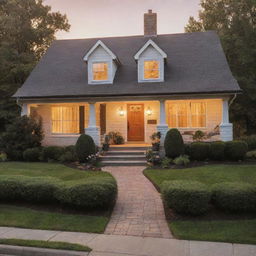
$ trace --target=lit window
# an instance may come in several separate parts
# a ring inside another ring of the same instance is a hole
[[[57,107],[52,107],[52,133],[61,133],[65,134],[74,133],[79,133],[79,111],[77,106],[55,106]]]
[[[206,106],[204,102],[181,102],[179,103],[170,103],[169,108],[169,126],[175,128],[199,128],[206,127]]]
[[[152,60],[154,61],[144,61],[144,79],[159,79],[160,75],[159,68],[160,64],[159,66],[159,61],[158,61]]]
[[[93,63],[93,80],[96,81],[103,81],[108,80],[108,64],[106,63]]]

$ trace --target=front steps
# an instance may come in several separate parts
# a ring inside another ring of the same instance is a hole
[[[146,151],[149,147],[110,147],[109,151],[105,152],[105,156],[101,156],[101,162],[102,166],[146,166],[147,163],[146,158]]]

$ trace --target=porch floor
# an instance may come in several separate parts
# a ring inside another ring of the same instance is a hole
[[[111,145],[110,147],[116,148],[121,147],[149,147],[152,145],[144,142],[126,142],[125,144],[117,145]]]

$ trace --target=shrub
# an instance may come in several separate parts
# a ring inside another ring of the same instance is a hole
[[[55,161],[59,161],[59,160],[61,156],[64,152],[64,148],[63,147],[53,146],[48,146],[50,147],[45,147],[43,148],[41,157],[43,161],[49,161],[53,160]]]
[[[40,152],[40,148],[29,148],[31,149],[26,149],[23,153],[23,159],[26,161],[30,162],[34,162],[39,161],[41,150]]]
[[[88,157],[88,156],[93,155],[96,153],[96,148],[95,144],[93,140],[89,135],[83,134],[78,138],[78,140],[75,147],[76,147],[76,153],[79,161],[82,162],[86,162]]]
[[[255,150],[256,150],[256,135],[251,135],[249,136],[248,136],[242,139],[242,140],[246,142],[248,146],[248,148],[250,151]]]
[[[167,133],[165,138],[164,145],[166,156],[170,158],[174,158],[179,156],[183,154],[184,152],[184,144],[183,139],[180,133],[177,129],[170,129]]]
[[[212,188],[213,194],[213,201],[216,207],[228,212],[251,212],[256,210],[256,189],[253,185],[245,183],[238,183],[224,182],[226,183],[221,183],[217,184]]]
[[[247,146],[246,142],[242,141],[228,141],[230,142],[226,142],[225,150],[225,154],[228,159],[236,161],[244,159],[246,154],[248,150],[248,146]]]
[[[0,142],[0,151],[5,152],[10,160],[23,160],[23,153],[26,149],[30,148],[41,147],[41,142],[43,138],[42,125],[42,121],[40,117],[32,117],[22,116],[24,117],[19,117],[14,120],[12,124],[8,125],[6,131],[1,135]]]
[[[191,144],[190,149],[190,155],[191,159],[201,161],[205,160],[209,157],[209,153],[210,145],[209,143],[199,142],[195,142]]]
[[[182,166],[186,166],[190,163],[189,156],[185,155],[181,155],[183,156],[180,156],[174,159],[173,161],[175,165]]]
[[[249,159],[256,159],[256,150],[252,151],[250,151],[246,153],[246,158]]]
[[[6,153],[2,152],[0,152],[0,162],[6,162],[8,159]]]
[[[225,142],[219,141],[215,141],[217,142],[212,142],[210,145],[209,154],[209,158],[212,160],[223,160],[225,157]]]
[[[190,156],[191,148],[191,144],[184,144],[184,151],[185,155],[186,155]]]
[[[164,168],[169,168],[171,163],[172,163],[172,159],[168,158],[169,157],[164,157],[161,161],[161,167]]]
[[[120,132],[112,131],[110,132],[109,132],[107,136],[108,136],[110,144],[115,144],[117,145],[124,144],[124,139]]]
[[[75,162],[77,159],[76,155],[72,154],[73,153],[69,151],[67,152],[66,152],[62,155],[60,156],[59,161],[62,163],[68,163]]]
[[[170,208],[174,210],[178,213],[192,215],[201,215],[206,213],[208,209],[211,196],[210,192],[204,184],[194,181],[175,180],[173,181],[167,181],[163,182],[161,190],[165,201]]]
[[[199,130],[197,130],[193,136],[193,140],[196,141],[202,141],[205,136],[205,133],[203,131]]]
[[[62,204],[67,205],[78,208],[89,209],[104,209],[112,206],[115,200],[117,192],[117,186],[115,181],[111,178],[100,178],[96,179],[90,179],[83,181],[79,184],[73,184],[73,182],[68,183],[63,185],[61,189],[55,195]]]

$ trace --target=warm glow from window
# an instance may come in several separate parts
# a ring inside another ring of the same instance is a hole
[[[199,128],[206,127],[206,106],[204,102],[181,102],[179,103],[170,103],[169,106],[169,126],[175,128]]]
[[[77,106],[55,106],[57,107],[52,107],[52,133],[61,133],[66,134],[75,133],[79,133],[79,110]]]
[[[160,76],[159,65],[160,67],[159,61],[151,60],[153,61],[144,61],[144,79],[158,79]]]
[[[96,81],[103,81],[108,80],[108,64],[106,63],[93,63],[93,80]]]

